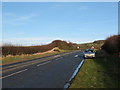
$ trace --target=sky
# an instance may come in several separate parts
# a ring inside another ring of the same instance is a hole
[[[9,43],[19,45],[28,45],[26,46],[35,45],[41,45],[50,43],[54,40],[64,40],[69,41],[80,44],[81,43],[91,42],[97,40],[102,40],[112,35],[118,34],[118,3],[116,2],[3,2],[2,5],[2,24],[3,32],[2,30],[3,39],[3,43]]]

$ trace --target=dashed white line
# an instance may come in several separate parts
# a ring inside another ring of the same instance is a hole
[[[78,57],[78,55],[75,55],[75,57]]]
[[[58,60],[64,57],[60,57],[60,58],[55,59]]]
[[[0,79],[6,78],[14,75],[25,71],[29,69],[25,69],[20,71],[19,71],[6,76],[2,77],[0,77]]]
[[[58,58],[54,60],[59,60],[59,58]]]
[[[60,57],[62,55],[55,55],[57,56],[53,56],[56,57]]]
[[[48,63],[52,61],[49,61],[41,64],[36,65],[39,66],[40,66]]]

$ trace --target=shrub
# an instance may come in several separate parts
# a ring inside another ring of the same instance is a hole
[[[66,41],[56,40],[51,43],[46,45],[36,46],[16,46],[9,44],[2,46],[2,53],[4,56],[9,55],[15,55],[28,54],[32,54],[40,52],[44,52],[52,49],[55,47],[57,47],[61,49],[67,50],[71,50],[76,49],[76,46],[74,45],[77,45],[70,42],[68,44]],[[60,50],[56,50],[54,51],[58,51]]]
[[[54,51],[61,52],[59,51],[61,50],[57,49],[52,50]]]
[[[114,35],[112,36],[107,38],[105,42],[101,48],[107,52],[111,54],[117,53],[120,52],[120,44],[119,46],[120,39],[120,35]]]

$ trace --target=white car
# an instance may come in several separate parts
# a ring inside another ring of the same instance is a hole
[[[95,58],[95,51],[92,49],[85,49],[85,51],[83,53],[83,57],[86,58]]]

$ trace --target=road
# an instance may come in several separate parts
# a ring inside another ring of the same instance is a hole
[[[2,79],[2,88],[63,88],[66,83],[70,78],[74,72],[77,67],[83,59],[82,54],[83,56],[82,51],[75,51],[71,52],[68,52],[63,54],[57,55],[53,55],[48,57],[40,58],[33,60],[28,61],[30,62],[19,63],[12,65],[10,65],[3,67],[3,73],[1,78],[0,79]]]

